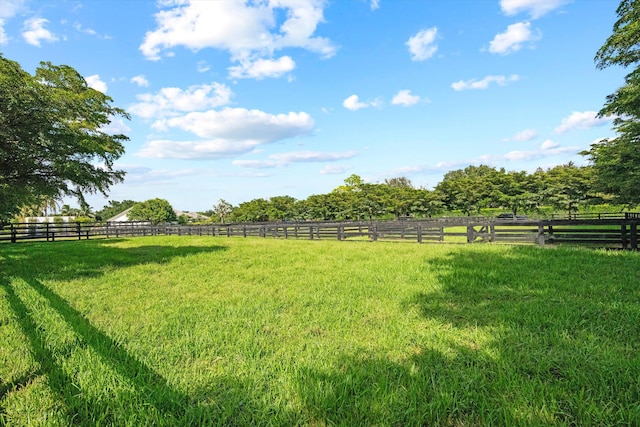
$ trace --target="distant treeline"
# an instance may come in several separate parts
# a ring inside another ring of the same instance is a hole
[[[287,220],[365,220],[409,217],[426,218],[454,212],[464,215],[478,215],[486,211],[509,212],[517,215],[538,213],[551,211],[573,213],[588,206],[611,203],[612,196],[595,192],[593,168],[589,166],[578,166],[570,163],[545,170],[539,168],[533,173],[522,171],[507,171],[503,168],[498,169],[486,165],[472,166],[448,172],[433,190],[415,187],[407,177],[387,179],[384,183],[368,183],[356,174],[345,179],[344,184],[326,194],[311,195],[307,199],[299,200],[289,196],[280,196],[254,199],[234,206],[221,199],[211,210],[202,213],[220,222],[253,222]]]

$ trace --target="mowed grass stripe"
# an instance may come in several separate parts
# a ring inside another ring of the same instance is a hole
[[[144,238],[4,246],[0,250],[0,423],[11,425],[419,425],[603,425],[640,423],[640,253],[484,245],[440,245],[165,236]]]

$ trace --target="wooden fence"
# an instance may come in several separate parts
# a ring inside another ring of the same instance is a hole
[[[95,238],[109,238],[162,235],[196,235],[322,240],[412,241],[419,243],[434,242],[457,243],[494,242],[500,243],[549,245],[564,244],[638,250],[638,225],[640,218],[587,219],[577,220],[502,220],[475,218],[441,218],[443,219],[363,222],[294,222],[192,225],[152,225],[144,223],[85,223],[11,224],[0,229],[0,242],[76,240]]]
[[[640,220],[640,212],[608,212],[606,213],[580,213],[558,214],[551,214],[549,219],[566,219],[570,220],[607,219],[627,219],[631,220],[633,219]]]

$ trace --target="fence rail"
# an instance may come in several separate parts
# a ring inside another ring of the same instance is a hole
[[[607,213],[580,213],[558,214],[551,214],[549,219],[566,219],[570,220],[605,219],[621,219],[634,220],[632,219],[640,220],[640,212],[609,212]]]
[[[597,219],[507,220],[451,218],[444,221],[440,219],[401,221],[353,222],[298,222],[190,225],[153,225],[142,223],[85,223],[11,224],[0,229],[0,242],[79,240],[84,239],[163,235],[184,235],[325,240],[413,241],[418,243],[437,242],[460,243],[491,242],[517,244],[558,245],[563,244],[638,250],[638,228],[639,218]]]

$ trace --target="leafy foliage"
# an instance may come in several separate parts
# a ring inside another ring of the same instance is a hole
[[[124,172],[114,169],[114,163],[124,152],[123,142],[129,139],[125,135],[109,133],[103,129],[116,117],[129,118],[125,111],[112,105],[112,99],[104,94],[89,87],[83,77],[70,66],[55,66],[48,62],[42,62],[33,76],[22,70],[19,64],[0,55],[0,220],[8,218],[20,210],[21,206],[36,203],[43,197],[56,199],[66,196],[74,196],[83,201],[83,194],[99,192],[105,194],[110,186],[123,180]]]
[[[220,199],[218,203],[213,207],[212,214],[218,217],[221,223],[224,223],[226,218],[232,213],[233,207],[230,203],[223,199]]]
[[[241,203],[232,213],[232,220],[242,222],[259,222],[269,220],[267,211],[269,205],[266,199],[258,198],[260,199],[255,199],[248,202]]]
[[[640,8],[637,0],[622,0],[617,9],[618,19],[613,27],[613,33],[598,51],[595,57],[596,65],[598,69],[602,69],[612,65],[620,65],[625,67],[640,62],[640,49],[638,35],[640,32]]]
[[[617,9],[618,19],[613,28],[613,33],[598,51],[595,58],[597,68],[601,69],[614,65],[626,67],[636,65],[635,69],[625,77],[625,84],[608,97],[604,106],[599,113],[600,116],[615,116],[614,129],[619,135],[613,139],[607,139],[591,145],[591,149],[581,153],[589,158],[593,164],[597,187],[600,191],[610,193],[616,196],[615,202],[630,205],[640,203],[640,188],[637,184],[640,178],[640,70],[637,65],[640,61],[640,2],[636,0],[623,0]]]
[[[169,202],[163,199],[156,198],[135,204],[128,213],[128,219],[135,221],[148,221],[154,224],[159,224],[178,221],[178,219],[173,208]]]
[[[579,206],[585,203],[592,198],[591,192],[593,187],[592,173],[592,169],[588,167],[577,167],[572,163],[568,163],[570,164],[557,166],[546,171],[541,178],[544,183],[544,189],[542,192],[543,200],[549,205],[560,210],[567,211],[568,213],[577,212]]]
[[[571,163],[546,170],[539,169],[531,175],[525,171],[507,171],[485,165],[473,166],[448,172],[434,190],[413,187],[410,180],[404,177],[388,179],[382,184],[367,183],[357,175],[351,175],[339,186],[330,193],[313,195],[304,200],[296,200],[289,196],[273,197],[269,200],[255,199],[241,204],[232,211],[231,220],[241,222],[274,221],[286,219],[301,220],[364,220],[413,217],[420,218],[431,217],[446,211],[460,211],[466,215],[478,214],[487,209],[507,210],[515,214],[537,212],[544,206],[572,213],[589,204],[602,202],[605,195],[596,193],[593,187],[594,167],[579,167]]]

